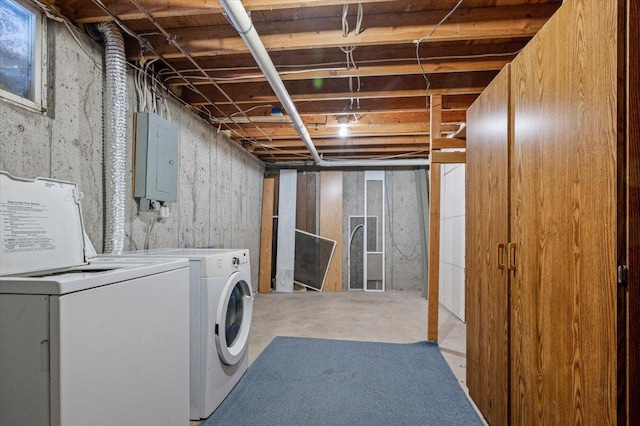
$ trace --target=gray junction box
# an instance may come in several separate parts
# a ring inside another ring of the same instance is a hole
[[[135,114],[136,129],[135,134],[135,178],[134,197],[149,200],[165,202],[177,202],[178,145],[178,130],[176,125],[153,113],[139,112]],[[144,200],[140,200],[141,209]]]

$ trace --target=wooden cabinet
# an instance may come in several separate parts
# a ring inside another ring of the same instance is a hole
[[[625,1],[567,0],[513,62],[498,76],[468,111],[467,166],[467,374],[470,394],[491,425],[623,424],[625,381],[628,374],[623,345],[627,329],[623,314],[627,307],[617,279],[617,266],[623,262],[629,211],[623,195],[628,175],[626,168],[625,117],[632,108],[625,106],[624,28]]]
[[[509,65],[499,74],[468,110],[466,181],[466,215],[467,219],[466,242],[466,290],[467,350],[467,371],[475,373],[468,375],[467,385],[471,396],[491,425],[506,425],[508,421],[508,391],[509,387],[508,348],[508,274],[505,265],[505,251],[509,238],[508,232],[509,208],[508,202],[509,126]]]

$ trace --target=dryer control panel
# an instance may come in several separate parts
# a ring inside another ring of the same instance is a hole
[[[249,252],[246,248],[241,250],[235,250],[218,254],[202,260],[202,275],[209,277],[220,277],[227,276],[236,271],[249,268]]]

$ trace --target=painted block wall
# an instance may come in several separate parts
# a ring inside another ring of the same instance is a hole
[[[465,317],[465,292],[464,288],[465,276],[465,194],[465,164],[442,164],[441,191],[440,254],[440,288],[439,293],[440,303],[455,315],[464,321]]]
[[[385,175],[386,186],[385,203],[386,224],[385,229],[385,277],[387,290],[406,291],[418,291],[422,289],[422,277],[421,246],[418,240],[420,231],[415,179],[415,172],[411,170],[386,170]],[[343,176],[343,277],[344,289],[347,289],[348,275],[347,255],[349,251],[349,215],[364,215],[364,171],[344,171]]]
[[[48,21],[49,67],[48,111],[43,115],[0,100],[0,169],[19,177],[32,178],[41,176],[77,182],[84,196],[82,204],[86,231],[98,251],[102,251],[104,211],[102,109],[103,74],[102,69],[102,46],[83,34],[78,35],[86,54],[62,24]],[[171,203],[171,216],[163,223],[156,223],[149,237],[149,248],[199,247],[250,248],[252,268],[252,285],[257,291],[258,279],[261,197],[264,166],[235,143],[174,100],[170,100],[171,120],[179,127],[179,156],[178,203]],[[129,94],[127,131],[128,151],[128,173],[126,236],[125,250],[143,249],[153,214],[144,212],[138,214],[136,202],[132,197],[132,138],[133,116],[136,106],[132,74],[127,80]]]

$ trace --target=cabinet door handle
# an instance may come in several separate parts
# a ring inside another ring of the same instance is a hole
[[[503,269],[505,268],[504,257],[504,252],[505,244],[503,243],[497,243],[496,247],[497,251],[497,268],[499,269]]]
[[[516,269],[516,243],[509,243],[507,246],[508,257],[507,264],[507,269],[515,271]]]

